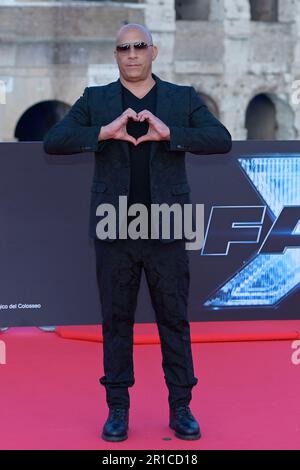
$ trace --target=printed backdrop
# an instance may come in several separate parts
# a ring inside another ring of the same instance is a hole
[[[187,155],[186,161],[193,202],[205,204],[205,240],[201,250],[189,251],[191,275],[189,317],[191,321],[290,319],[300,318],[300,240],[300,144],[296,142],[235,142],[231,154],[206,156]],[[94,155],[90,153],[70,156],[51,156],[45,154],[41,143],[1,143],[0,148],[0,326],[87,324],[101,323],[101,311],[96,284],[93,244],[88,237],[88,221],[90,190],[93,173]],[[155,320],[144,275],[143,275],[136,314],[136,322],[151,322]]]

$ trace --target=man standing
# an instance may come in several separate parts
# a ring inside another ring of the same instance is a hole
[[[144,268],[160,336],[164,376],[169,393],[168,397],[170,417],[169,425],[180,439],[199,439],[201,435],[199,425],[188,407],[192,397],[192,389],[199,381],[194,375],[189,323],[187,313],[189,282],[189,260],[184,239],[176,239],[172,233],[167,241],[159,234],[158,238],[98,238],[96,230],[98,220],[96,209],[102,203],[111,203],[117,208],[119,195],[128,195],[128,206],[140,202],[150,209],[151,204],[185,204],[190,202],[188,185],[185,168],[185,151],[200,155],[229,152],[231,145],[231,137],[228,131],[210,112],[193,87],[176,85],[162,80],[152,73],[152,63],[156,58],[158,51],[147,28],[138,24],[127,24],[118,31],[114,55],[121,75],[117,81],[104,86],[86,88],[64,119],[50,130],[44,141],[45,152],[53,154],[69,154],[88,151],[95,151],[95,170],[92,188],[90,219],[90,235],[95,245],[97,276],[103,319],[102,324],[105,374],[99,381],[105,388],[109,414],[102,432],[102,438],[109,441],[120,441],[127,438],[130,401],[128,388],[134,386],[133,353],[133,335],[134,317],[142,270]],[[151,235],[151,228],[148,224],[147,233]]]

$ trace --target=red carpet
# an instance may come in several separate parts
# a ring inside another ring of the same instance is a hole
[[[300,338],[300,320],[286,321],[226,322],[211,322],[205,323],[195,322],[191,322],[191,338],[193,343],[212,342],[257,341],[282,340],[292,340]],[[63,338],[102,342],[101,325],[83,325],[79,326],[60,326],[55,332]],[[135,324],[134,329],[134,344],[160,344],[157,327],[153,322],[148,324]]]
[[[292,341],[273,341],[206,343],[193,343],[193,350],[196,375],[200,382],[194,389],[191,409],[200,422],[203,434],[202,440],[187,442],[176,438],[168,427],[167,391],[164,383],[159,345],[138,345],[134,351],[136,385],[131,389],[130,438],[122,443],[107,443],[97,437],[107,416],[104,388],[98,384],[98,378],[102,373],[102,345],[96,342],[65,340],[56,334],[43,332],[34,328],[12,328],[0,337],[6,343],[7,365],[0,365],[0,382],[1,414],[0,449],[174,449],[300,449],[300,409],[299,405],[300,387],[300,367],[291,363]],[[280,322],[284,331],[299,331],[299,322]],[[239,334],[244,323],[230,326],[231,332]],[[279,332],[278,322],[270,322],[268,331]],[[266,332],[264,324],[256,325],[261,332]]]

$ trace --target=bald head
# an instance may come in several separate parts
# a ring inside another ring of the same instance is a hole
[[[123,50],[116,49],[115,47],[114,54],[120,73],[120,77],[123,83],[139,83],[144,87],[146,82],[148,86],[153,83],[152,72],[152,63],[155,59],[158,53],[157,47],[153,45],[151,32],[143,25],[134,23],[130,23],[121,27],[117,33],[116,40],[116,45],[127,44],[131,45]],[[143,42],[146,44],[142,47],[134,47],[133,45]]]
[[[128,34],[127,33],[132,31],[133,32],[135,31],[142,35],[144,40],[148,43],[153,43],[152,38],[152,36],[149,30],[144,25],[132,23],[130,23],[123,26],[118,30],[116,38],[116,44],[119,44],[123,42],[123,37]]]

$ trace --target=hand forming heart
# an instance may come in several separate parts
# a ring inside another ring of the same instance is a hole
[[[147,110],[143,110],[137,114],[139,122],[143,122],[143,121],[147,120],[149,124],[148,133],[138,138],[136,142],[136,145],[146,141],[153,141],[170,140],[170,130],[167,125],[149,111]]]
[[[122,113],[123,114],[106,126],[101,127],[99,136],[99,140],[111,139],[128,141],[136,146],[145,141],[153,141],[170,140],[170,130],[167,125],[149,111],[145,109],[137,114],[133,109],[129,108]],[[133,119],[134,121],[141,122],[147,120],[149,124],[148,132],[144,135],[136,139],[132,136],[128,134],[126,126],[129,119]]]

